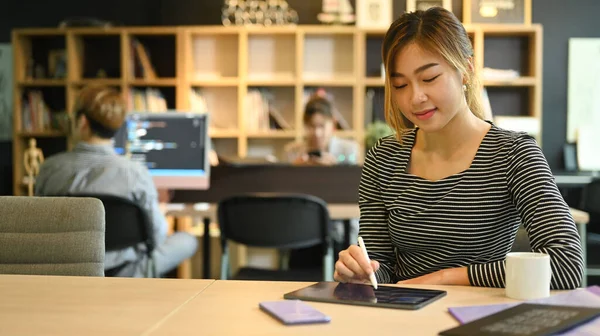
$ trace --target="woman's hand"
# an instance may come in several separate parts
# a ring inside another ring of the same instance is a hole
[[[339,253],[339,258],[335,265],[334,280],[345,283],[370,283],[369,274],[376,272],[379,268],[379,263],[373,260],[369,263],[367,260],[366,256],[364,256],[360,247],[356,245],[352,245],[348,249],[344,250]]]
[[[462,267],[458,268],[446,269],[427,274],[416,278],[400,281],[396,284],[413,284],[436,285],[470,285],[468,277],[467,267]]]
[[[323,152],[320,157],[314,157],[314,156],[309,159],[312,163],[319,165],[323,165],[328,166],[334,165],[338,162],[337,161],[336,157],[332,154],[328,152]]]

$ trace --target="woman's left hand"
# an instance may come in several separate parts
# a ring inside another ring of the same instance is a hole
[[[470,285],[468,277],[467,267],[458,268],[446,269],[438,271],[415,278],[401,281],[397,282],[397,284],[412,284],[435,285]]]

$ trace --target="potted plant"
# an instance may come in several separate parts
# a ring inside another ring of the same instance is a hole
[[[365,142],[365,148],[367,151],[376,144],[379,139],[389,135],[394,134],[394,130],[390,127],[385,122],[380,120],[376,120],[368,125],[366,129]]]

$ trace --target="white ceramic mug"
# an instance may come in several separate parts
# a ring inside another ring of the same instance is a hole
[[[507,297],[520,300],[528,300],[548,297],[550,293],[551,272],[550,259],[549,255],[542,253],[524,252],[522,253],[508,253],[506,257],[505,288]]]

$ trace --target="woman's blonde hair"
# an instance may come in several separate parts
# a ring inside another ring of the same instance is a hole
[[[441,55],[445,60],[449,64],[464,75],[467,81],[465,94],[467,103],[473,114],[483,120],[484,113],[481,102],[481,87],[475,71],[473,47],[465,29],[461,22],[449,11],[440,7],[433,7],[425,11],[419,10],[404,14],[392,23],[384,38],[382,49],[382,56],[386,70],[384,111],[387,123],[396,131],[396,136],[400,142],[410,123],[404,116],[397,105],[392,95],[391,74],[393,70],[395,56],[410,43],[415,43],[420,47],[432,53]]]

